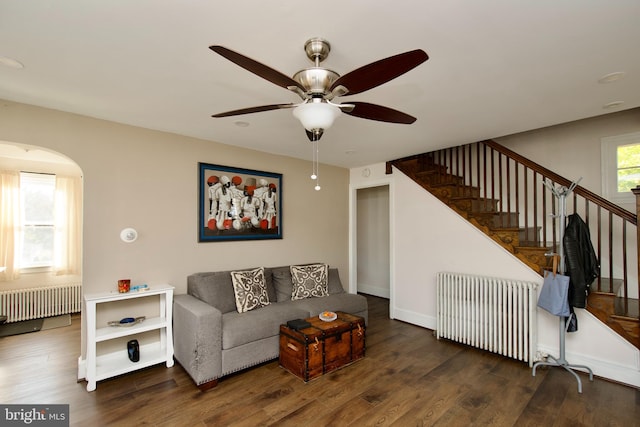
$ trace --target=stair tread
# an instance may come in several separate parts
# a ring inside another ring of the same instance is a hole
[[[523,241],[520,241],[518,246],[520,247],[527,248],[534,248],[543,249],[541,248],[549,249],[554,246],[553,245],[553,244],[549,242],[524,241]]]
[[[451,186],[455,186],[460,188],[477,189],[477,187],[470,187],[459,183],[454,181],[443,181],[445,182],[433,183],[427,184],[430,186],[435,188],[440,187]]]
[[[486,200],[488,202],[499,202],[500,200],[501,199],[496,199],[483,197],[479,196],[453,196],[449,198],[451,199],[450,200],[456,201],[461,200],[477,200],[482,201]],[[466,188],[470,188],[472,187],[468,187]]]
[[[621,279],[613,279],[601,277],[600,280],[599,287],[600,291],[598,291],[598,279],[594,280],[594,282],[589,286],[592,291],[611,293],[615,296],[617,296],[619,291],[622,287],[625,282]]]
[[[495,211],[472,211],[471,214],[485,215],[504,216],[514,215],[518,213],[514,212],[511,212]]]
[[[503,231],[516,232],[524,231],[525,229],[521,227],[516,226],[512,227],[499,227],[491,226],[488,228],[492,231],[501,232]]]

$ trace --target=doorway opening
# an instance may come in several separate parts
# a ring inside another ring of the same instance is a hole
[[[389,299],[391,295],[390,252],[390,225],[389,184],[371,187],[356,189],[356,240],[355,244],[356,254],[356,281],[357,291],[363,293]]]
[[[1,216],[4,229],[13,229],[14,233],[6,233],[0,243],[0,279],[3,291],[0,300],[0,319],[15,324],[62,315],[68,316],[81,310],[82,264],[82,170],[75,162],[62,154],[40,147],[4,141],[0,141],[0,166],[2,194]]]

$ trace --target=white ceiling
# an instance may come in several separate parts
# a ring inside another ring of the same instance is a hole
[[[340,98],[337,102],[366,101],[397,109],[419,118],[413,125],[389,124],[342,115],[320,141],[320,161],[347,168],[385,161],[438,148],[506,135],[640,106],[640,0],[447,0],[352,1],[326,0],[315,3],[286,0],[186,1],[157,0],[0,0],[0,55],[23,62],[23,70],[0,65],[0,98],[310,160],[312,150],[302,127],[289,110],[278,110],[227,118],[210,118],[212,114],[241,108],[300,101],[296,95],[254,75],[212,52],[207,46],[219,43],[290,76],[311,65],[302,48],[307,38],[321,37],[331,42],[331,54],[322,65],[343,74],[377,60],[421,47],[431,59],[403,76],[360,95]],[[619,71],[626,72],[623,79],[607,84],[597,83],[600,76]],[[624,100],[621,106],[604,110],[603,104]],[[237,119],[250,123],[249,127],[236,126]]]

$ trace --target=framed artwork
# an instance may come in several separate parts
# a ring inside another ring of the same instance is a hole
[[[282,174],[203,163],[199,163],[198,181],[199,185],[198,220],[198,242],[230,241],[235,240],[282,239]]]

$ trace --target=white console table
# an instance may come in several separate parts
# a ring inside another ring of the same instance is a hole
[[[84,295],[86,311],[87,333],[86,368],[87,391],[95,391],[97,381],[123,374],[156,364],[165,363],[167,367],[173,366],[172,308],[174,287],[167,285],[157,285],[146,291],[141,291],[124,293],[108,292],[89,294]],[[97,313],[100,304],[149,297],[159,298],[159,316],[146,319],[142,322],[129,327],[97,326]],[[160,338],[155,342],[140,346],[140,359],[137,363],[129,360],[127,349],[98,354],[98,343],[122,337],[129,337],[133,339],[136,334],[155,330],[160,330]]]

